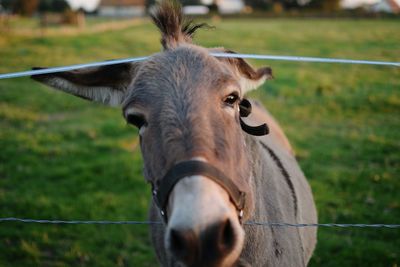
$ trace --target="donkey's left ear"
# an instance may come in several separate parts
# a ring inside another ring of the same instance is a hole
[[[99,67],[92,67],[70,71],[32,76],[31,78],[54,88],[79,97],[89,100],[94,101],[113,106],[118,106],[123,102],[128,88],[137,73],[141,63],[125,63]],[[35,69],[43,69],[41,68],[32,68]]]
[[[232,67],[234,72],[238,77],[242,91],[243,95],[252,90],[257,89],[261,85],[267,80],[273,79],[272,70],[270,67],[264,67],[257,69],[255,69],[247,63],[244,59],[240,58],[217,58],[227,63]],[[218,49],[214,50],[213,48],[212,52],[220,52],[236,54],[234,52],[227,50],[222,51]]]

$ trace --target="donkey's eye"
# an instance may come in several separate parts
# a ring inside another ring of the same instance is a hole
[[[147,124],[147,123],[143,115],[135,114],[131,114],[127,115],[127,120],[128,124],[134,125],[135,126],[140,129],[143,126]]]
[[[224,99],[224,103],[230,106],[233,106],[239,99],[239,94],[237,92],[233,92]]]

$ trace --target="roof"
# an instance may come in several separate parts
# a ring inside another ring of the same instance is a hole
[[[388,4],[389,4],[391,8],[394,13],[400,13],[400,4],[394,0],[388,0]]]
[[[388,13],[399,14],[400,12],[400,5],[395,1],[397,0],[382,0],[378,2],[377,3],[370,6],[370,10],[374,12],[384,12]]]
[[[102,6],[141,6],[145,5],[145,0],[101,0],[100,4],[100,8]]]
[[[341,0],[340,4],[342,8],[349,9],[351,9],[363,7],[375,7],[385,5],[394,13],[399,13],[400,11],[400,0]]]

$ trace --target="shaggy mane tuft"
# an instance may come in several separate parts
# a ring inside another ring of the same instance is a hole
[[[162,34],[161,43],[164,49],[168,49],[176,47],[181,43],[191,43],[194,35],[197,30],[201,28],[210,28],[209,24],[203,23],[196,24],[191,20],[188,21],[184,18],[181,6],[177,1],[173,0],[163,0],[150,15],[154,23],[158,27]]]

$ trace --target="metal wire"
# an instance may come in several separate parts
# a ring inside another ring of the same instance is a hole
[[[400,62],[373,61],[369,60],[338,59],[334,58],[303,57],[289,56],[258,55],[254,54],[243,54],[221,53],[212,53],[210,54],[216,57],[229,58],[240,58],[266,60],[276,60],[287,61],[308,62],[331,63],[375,65],[390,66],[400,67]],[[130,58],[90,63],[56,67],[52,68],[0,74],[0,79],[5,79],[54,73],[68,71],[90,67],[96,67],[119,64],[143,61],[150,57],[137,57],[135,58]],[[156,221],[111,221],[103,220],[99,221],[91,220],[45,220],[30,219],[9,217],[7,218],[0,218],[0,222],[15,222],[28,223],[51,224],[79,224],[116,225],[149,225],[162,224],[162,222]],[[297,224],[274,222],[254,222],[250,221],[243,224],[253,226],[286,227],[336,227],[347,228],[351,227],[364,228],[400,228],[400,224],[340,224],[334,223],[316,224],[312,223],[308,224]]]
[[[160,221],[120,221],[98,220],[49,220],[45,219],[43,220],[31,219],[8,217],[10,218],[0,218],[0,222],[15,222],[28,223],[51,224],[71,224],[78,225],[76,224],[95,225],[160,225],[163,223]],[[245,225],[252,226],[258,226],[281,227],[295,227],[299,228],[310,227],[329,227],[352,228],[400,228],[400,224],[342,224],[334,223],[316,224],[312,223],[308,224],[307,223],[297,224],[274,222],[257,222],[249,221],[244,223]]]
[[[121,221],[99,220],[56,220],[40,219],[18,218],[13,217],[10,217],[6,218],[0,218],[0,223],[3,222],[14,222],[29,223],[50,224],[88,224],[109,225],[145,225],[158,224],[162,224],[162,222],[158,221]]]
[[[254,54],[243,54],[221,53],[209,53],[215,57],[228,58],[241,58],[263,60],[273,60],[288,61],[307,62],[330,63],[355,64],[374,65],[389,66],[400,67],[400,62],[375,61],[369,60],[340,59],[334,58],[305,57],[293,56],[260,55]],[[56,67],[52,68],[33,70],[19,72],[0,74],[0,79],[5,79],[21,77],[55,73],[60,72],[75,70],[83,68],[92,67],[96,67],[119,64],[143,61],[149,58],[149,56],[145,56],[143,57],[139,57],[122,59],[105,61],[73,65]]]
[[[296,56],[283,56],[267,55],[245,54],[240,54],[218,53],[210,53],[217,57],[245,58],[248,59],[269,60],[292,61],[303,62],[326,63],[330,63],[353,64],[376,65],[391,66],[400,67],[400,62],[390,62],[382,61],[362,60],[346,59],[330,58],[310,57]]]
[[[90,67],[95,67],[111,65],[126,63],[136,62],[143,61],[149,58],[150,57],[138,57],[134,58],[129,58],[116,60],[112,60],[106,61],[72,65],[49,68],[18,72],[4,74],[0,74],[0,79],[17,78],[19,77],[32,76],[44,74],[48,74],[67,71],[75,70]]]
[[[315,223],[305,224],[299,224],[283,223],[255,222],[247,222],[244,224],[249,225],[262,226],[283,227],[295,227],[299,228],[310,227],[329,227],[350,228],[400,228],[400,224],[349,224],[327,223],[321,223],[313,224]]]

